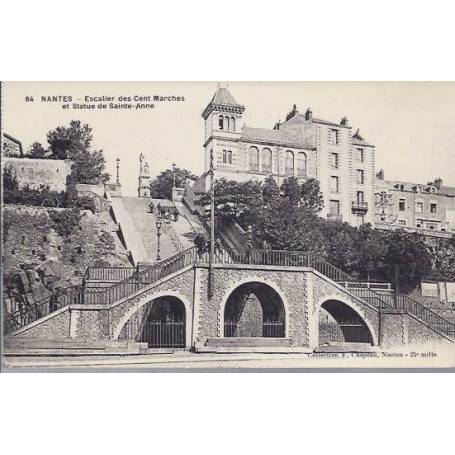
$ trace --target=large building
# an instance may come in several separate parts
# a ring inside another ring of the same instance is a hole
[[[292,176],[302,181],[309,178],[318,179],[324,199],[324,207],[320,215],[328,219],[346,221],[353,225],[360,225],[366,222],[373,222],[372,208],[374,204],[375,184],[375,147],[364,140],[357,129],[355,133],[345,117],[338,123],[315,118],[309,108],[301,115],[295,105],[286,117],[286,122],[276,124],[273,128],[255,128],[242,125],[245,107],[237,102],[227,88],[220,87],[216,91],[212,99],[203,112],[202,116],[205,122],[205,139],[204,143],[206,172],[210,165],[210,153],[214,155],[215,178],[225,178],[239,181],[254,180],[262,181],[267,176],[273,176],[279,185],[287,178]],[[207,189],[207,178],[203,184]]]
[[[403,229],[417,232],[435,237],[451,237],[455,229],[455,187],[445,186],[440,178],[431,183],[424,184],[385,180],[383,171],[379,171],[376,183],[376,194],[374,210],[374,220],[377,227],[384,229]]]

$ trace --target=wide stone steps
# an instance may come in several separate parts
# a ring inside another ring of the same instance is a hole
[[[208,338],[206,342],[206,346],[221,347],[234,346],[241,347],[245,346],[252,347],[265,347],[263,346],[272,347],[287,347],[291,345],[290,339],[286,338],[277,338],[255,337],[241,338],[243,337],[228,337],[224,338]]]
[[[104,340],[100,341],[90,340],[83,340],[67,338],[56,338],[52,339],[32,337],[5,337],[4,342],[4,356],[68,356],[91,355],[108,355],[143,354],[148,352],[148,347],[147,343],[142,343],[129,340]]]

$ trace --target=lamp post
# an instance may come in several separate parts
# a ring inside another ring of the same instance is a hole
[[[120,184],[119,179],[119,166],[120,160],[118,157],[116,160],[116,183],[119,184]]]
[[[157,261],[159,261],[161,260],[160,253],[160,240],[162,223],[160,218],[158,218],[156,222],[157,234]]]
[[[173,183],[173,188],[177,187],[176,186],[176,179],[175,175],[176,165],[174,161],[172,164]]]
[[[214,292],[214,285],[213,266],[215,243],[215,196],[214,173],[214,167],[213,148],[210,152],[210,194],[211,198],[210,209],[210,240],[209,263],[209,272],[208,291],[208,295],[210,299],[213,296]]]

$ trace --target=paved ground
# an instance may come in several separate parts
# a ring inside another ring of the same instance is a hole
[[[285,368],[289,369],[300,368],[339,368],[354,367],[358,368],[377,367],[388,367],[393,368],[434,366],[434,357],[429,353],[421,352],[416,358],[405,354],[380,352],[372,353],[356,353],[283,354],[198,354],[186,352],[179,352],[170,354],[160,354],[136,355],[124,357],[116,356],[39,357],[9,357],[4,360],[3,366],[19,372],[24,368],[66,369],[70,368],[87,369],[113,369],[170,369],[245,369]],[[438,356],[437,367],[444,367],[453,366],[453,356],[450,362]]]

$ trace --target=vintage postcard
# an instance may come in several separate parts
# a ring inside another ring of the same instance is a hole
[[[455,83],[405,82],[2,82],[1,89],[2,261],[2,369],[20,371],[32,369],[177,369],[181,370],[359,368],[455,368]]]

